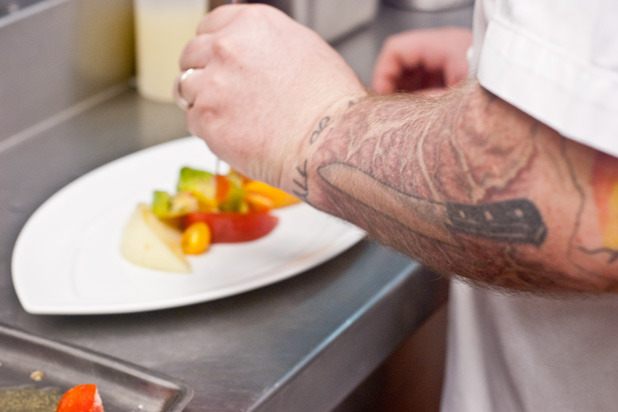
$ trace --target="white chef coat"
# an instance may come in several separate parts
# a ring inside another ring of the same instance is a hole
[[[551,297],[493,291],[472,286],[453,279],[450,292],[446,375],[441,408],[443,412],[608,411],[618,409],[618,295]],[[483,87],[571,139],[618,157],[618,1],[606,0],[573,1],[569,0],[485,0],[476,3],[471,68]]]

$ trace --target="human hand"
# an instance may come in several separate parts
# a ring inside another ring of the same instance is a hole
[[[275,186],[280,186],[282,174],[290,171],[301,149],[301,144],[326,110],[340,101],[366,94],[366,90],[351,69],[336,52],[315,33],[294,21],[276,9],[264,4],[220,6],[204,17],[199,25],[196,37],[190,41],[181,55],[180,64],[182,70],[195,69],[182,83],[182,97],[192,104],[187,111],[187,124],[190,132],[204,139],[212,151],[242,173]],[[178,92],[179,75],[174,90]]]
[[[460,28],[439,28],[439,29],[408,31],[388,37],[375,64],[372,86],[376,92],[385,94],[400,91],[408,91],[429,90],[451,86],[466,78],[468,74],[468,64],[466,56],[467,51],[472,41],[472,35],[469,30]]]

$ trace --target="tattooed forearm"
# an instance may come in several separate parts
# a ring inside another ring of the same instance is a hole
[[[598,207],[592,200],[595,194],[589,183],[593,174],[593,151],[566,140],[553,131],[499,99],[487,94],[474,82],[436,100],[411,95],[371,96],[340,112],[323,117],[307,140],[305,155],[298,164],[293,182],[296,195],[326,211],[342,217],[364,228],[376,239],[405,253],[438,271],[454,273],[491,284],[529,290],[581,290],[594,291],[618,289],[618,258],[600,259],[598,250],[617,251],[618,234],[601,236],[599,226],[590,223],[598,220]],[[597,172],[598,181],[614,180],[618,189],[618,169],[615,174]],[[600,249],[601,239],[605,239],[605,249]],[[586,254],[586,263],[576,256]]]

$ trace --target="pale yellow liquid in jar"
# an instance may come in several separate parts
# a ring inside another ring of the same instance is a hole
[[[190,39],[195,36],[197,26],[207,9],[208,0],[135,0],[136,31],[137,49],[137,84],[139,92],[145,97],[156,101],[173,102],[173,86],[175,77],[179,74],[179,59],[182,51]]]

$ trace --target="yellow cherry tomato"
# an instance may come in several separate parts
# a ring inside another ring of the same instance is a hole
[[[211,242],[211,232],[208,226],[203,222],[198,222],[190,225],[183,231],[181,239],[181,246],[184,253],[190,255],[196,255],[204,253],[208,248]]]

